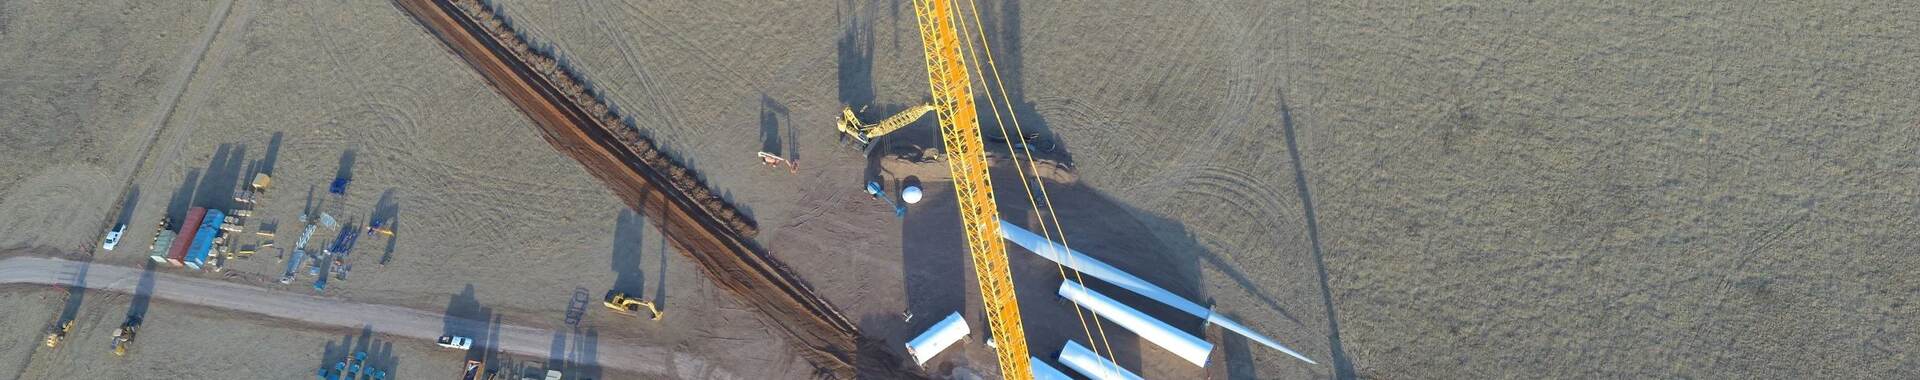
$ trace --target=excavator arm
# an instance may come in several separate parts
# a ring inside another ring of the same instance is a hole
[[[930,104],[920,104],[901,111],[877,123],[871,124],[863,124],[851,107],[845,107],[838,125],[838,129],[863,144],[868,143],[873,139],[903,128],[913,123],[927,113],[933,111],[935,107]]]

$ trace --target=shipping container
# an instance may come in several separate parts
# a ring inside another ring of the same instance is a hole
[[[157,263],[167,263],[167,255],[168,251],[172,246],[178,232],[167,230],[160,230],[156,235],[155,241],[150,248],[151,252],[150,258]]]
[[[201,207],[192,207],[186,217],[178,227],[179,231],[170,248],[167,255],[167,263],[178,266],[183,264],[188,248],[194,240],[200,226],[206,216],[207,210]]]
[[[206,210],[204,218],[200,224],[189,249],[183,262],[185,266],[194,269],[200,269],[209,256],[214,244],[214,240],[220,233],[220,228],[225,217],[221,210]]]

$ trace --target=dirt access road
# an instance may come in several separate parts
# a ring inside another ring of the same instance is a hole
[[[176,302],[217,308],[321,325],[352,328],[365,326],[378,333],[430,340],[436,339],[444,330],[467,336],[479,336],[490,328],[497,329],[482,345],[513,354],[542,357],[549,354],[554,332],[529,327],[510,325],[490,326],[488,322],[455,318],[438,313],[393,306],[355,303],[337,299],[290,293],[214,280],[192,278],[125,267],[48,258],[20,257],[0,261],[0,284],[34,284],[83,287],[90,289],[153,297]],[[672,377],[677,373],[658,358],[673,357],[682,365],[706,366],[699,359],[677,354],[666,348],[628,344],[602,338],[595,363],[576,364]]]

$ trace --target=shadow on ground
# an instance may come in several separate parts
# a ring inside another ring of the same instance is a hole
[[[358,334],[350,333],[342,337],[339,342],[328,341],[324,346],[320,364],[315,371],[319,377],[329,379],[392,379],[400,375],[396,371],[400,361],[394,353],[392,341],[383,341],[375,338],[372,326],[364,326]]]

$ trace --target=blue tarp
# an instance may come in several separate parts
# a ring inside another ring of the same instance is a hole
[[[330,185],[329,192],[338,195],[343,195],[347,187],[351,180],[346,178],[336,178]]]
[[[209,209],[198,229],[192,244],[185,255],[184,264],[188,267],[199,270],[208,258],[213,244],[213,240],[220,231],[220,227],[224,221],[224,213],[216,209]]]

